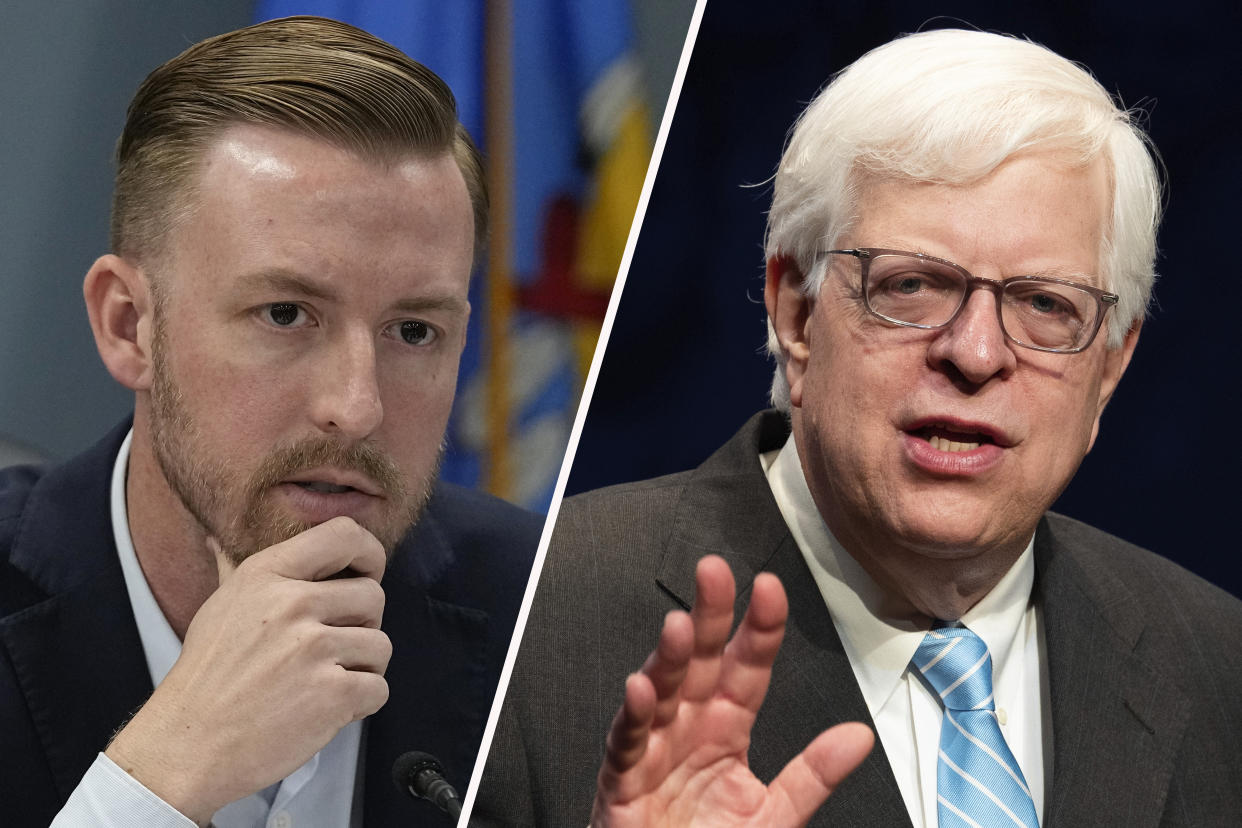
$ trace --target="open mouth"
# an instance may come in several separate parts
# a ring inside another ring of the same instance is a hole
[[[909,433],[928,442],[934,450],[943,452],[956,453],[973,451],[983,445],[996,443],[990,435],[980,432],[960,431],[941,423],[925,425]]]
[[[345,485],[341,485],[318,481],[295,481],[295,484],[308,491],[319,493],[338,494],[359,491],[353,487]]]

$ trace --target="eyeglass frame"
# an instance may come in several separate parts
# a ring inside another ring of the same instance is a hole
[[[896,325],[926,330],[936,330],[947,327],[955,321],[965,307],[972,291],[972,285],[981,284],[991,288],[995,298],[998,323],[1006,339],[1021,347],[1043,352],[1061,354],[1077,354],[1089,348],[1094,341],[1109,309],[1119,303],[1118,295],[1093,286],[1069,280],[1038,276],[1016,276],[1001,280],[977,277],[955,262],[925,254],[893,249],[864,247],[821,251],[821,255],[841,254],[855,257],[860,263],[862,280],[861,289],[865,309],[875,317]],[[959,306],[945,322],[935,325],[928,325],[898,320],[880,313],[871,306],[867,281],[870,260],[882,255],[897,255],[941,264],[961,274],[966,283]],[[1096,300],[1097,314],[1094,327],[1083,345],[1071,349],[1050,348],[1023,342],[1009,333],[1003,319],[1002,297],[1007,286],[1019,282],[1031,282],[1063,285],[1084,291]]]

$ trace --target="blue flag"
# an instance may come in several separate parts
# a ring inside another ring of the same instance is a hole
[[[348,22],[390,42],[440,75],[455,93],[460,119],[484,152],[493,204],[508,207],[494,210],[490,259],[471,285],[472,316],[441,477],[452,482],[483,488],[532,509],[547,511],[586,373],[650,157],[649,121],[641,103],[638,65],[633,56],[629,4],[624,0],[521,0],[508,4],[468,0],[260,0],[256,19],[312,13]],[[489,21],[487,13],[507,16]]]

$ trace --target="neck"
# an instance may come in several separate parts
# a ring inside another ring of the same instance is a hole
[[[890,616],[908,618],[920,626],[929,626],[933,620],[956,621],[993,590],[1022,554],[1026,545],[992,549],[947,553],[941,550],[914,549],[873,539],[858,538],[845,531],[839,535],[834,528],[833,533],[845,549],[892,600]]]
[[[205,532],[169,486],[157,461],[151,441],[149,422],[141,410],[136,412],[126,483],[126,502],[129,526],[136,555],[156,602],[179,639],[184,639],[187,628],[200,607],[218,586],[217,566],[207,546]]]

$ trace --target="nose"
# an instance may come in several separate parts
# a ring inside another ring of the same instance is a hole
[[[378,368],[374,338],[368,330],[341,332],[338,341],[325,343],[324,356],[316,377],[311,380],[314,389],[311,415],[315,424],[321,431],[353,441],[364,439],[374,433],[384,418],[378,378]]]
[[[1006,339],[998,314],[997,295],[993,290],[976,288],[968,295],[966,303],[952,323],[938,331],[928,350],[928,361],[933,368],[947,375],[957,384],[978,387],[995,377],[1007,377],[1016,367],[1017,361],[1012,344]]]

